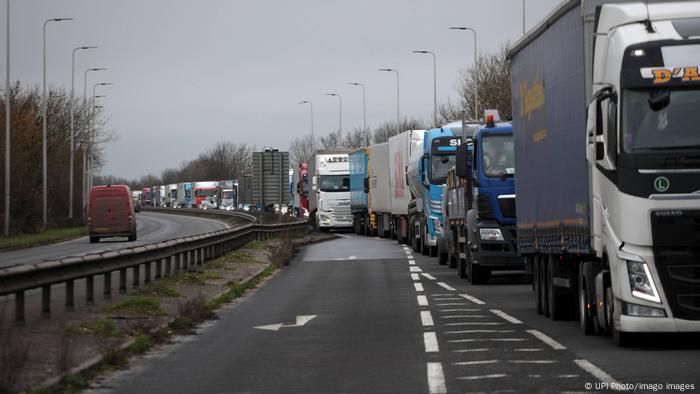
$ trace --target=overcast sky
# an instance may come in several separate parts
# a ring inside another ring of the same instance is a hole
[[[304,98],[314,102],[315,132],[320,136],[338,128],[338,100],[323,93],[340,93],[343,98],[343,130],[362,126],[361,88],[346,85],[350,80],[367,84],[367,125],[373,127],[396,116],[396,76],[375,70],[384,66],[400,70],[400,115],[427,118],[432,114],[432,57],[410,53],[414,50],[431,50],[437,54],[438,102],[456,99],[457,70],[471,64],[473,56],[472,36],[468,32],[447,30],[449,26],[471,26],[478,31],[479,52],[495,52],[504,42],[517,40],[522,34],[522,0],[308,0],[247,0],[11,0],[11,78],[25,84],[41,84],[42,23],[49,17],[74,17],[75,21],[48,24],[48,84],[70,88],[71,50],[78,45],[99,45],[97,50],[79,52],[76,64],[76,93],[82,95],[83,73],[87,67],[109,67],[109,71],[89,74],[88,91],[95,82],[114,82],[115,86],[98,88],[109,120],[107,127],[119,137],[107,147],[107,163],[102,173],[132,178],[179,165],[221,140],[286,149],[293,137],[310,132],[308,106],[296,104]],[[560,0],[527,0],[526,22],[528,30],[554,8]],[[2,0],[1,69],[4,77],[5,5]]]

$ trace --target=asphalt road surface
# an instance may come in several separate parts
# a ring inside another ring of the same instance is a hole
[[[295,261],[246,299],[221,311],[220,318],[203,325],[196,335],[184,337],[134,362],[129,370],[118,372],[91,391],[101,393],[383,393],[546,392],[606,392],[613,388],[631,388],[641,392],[677,392],[665,385],[695,385],[688,392],[700,389],[700,345],[697,340],[681,341],[655,338],[637,348],[619,349],[609,337],[583,337],[575,322],[553,322],[535,313],[531,285],[523,284],[519,277],[498,277],[488,285],[472,286],[457,277],[455,271],[437,264],[437,260],[415,254],[393,241],[347,235],[339,239],[306,247]]]
[[[77,256],[149,244],[180,237],[204,233],[226,228],[229,226],[221,221],[210,219],[170,214],[144,212],[136,214],[138,240],[129,243],[125,238],[111,238],[103,239],[98,243],[90,245],[88,237],[83,237],[65,242],[12,251],[0,252],[0,269],[16,265],[40,262],[46,260],[54,260],[73,256]]]

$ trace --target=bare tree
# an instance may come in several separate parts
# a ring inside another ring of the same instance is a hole
[[[320,149],[341,149],[338,142],[339,138],[339,132],[330,132],[327,136],[319,138],[319,144],[318,144]]]
[[[510,67],[507,55],[510,45],[505,43],[497,54],[484,55],[478,56],[476,65],[460,71],[460,82],[457,88],[460,95],[462,108],[467,111],[468,119],[476,119],[482,117],[484,109],[497,109],[503,119],[512,119]],[[474,114],[474,87],[478,85],[478,113]]]
[[[296,168],[297,165],[302,162],[305,162],[312,156],[315,146],[319,145],[314,143],[313,137],[309,134],[303,136],[297,137],[291,142],[289,147],[290,157],[291,164]]]
[[[353,129],[349,132],[344,134],[344,137],[341,146],[346,149],[357,149],[368,146],[370,143],[372,132],[368,129],[359,127]]]
[[[380,126],[375,129],[373,134],[374,138],[374,143],[379,143],[388,141],[389,138],[401,132],[408,130],[417,130],[426,128],[426,124],[421,120],[414,118],[402,118],[398,128],[396,122],[391,122],[391,121],[380,124]]]

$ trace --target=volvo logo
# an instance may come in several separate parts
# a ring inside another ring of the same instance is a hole
[[[661,192],[665,192],[669,189],[670,185],[670,181],[666,177],[662,176],[658,176],[654,181],[654,187],[656,191]]]
[[[675,210],[671,210],[673,211],[655,211],[654,214],[655,216],[664,217],[674,217],[683,216],[683,211]]]

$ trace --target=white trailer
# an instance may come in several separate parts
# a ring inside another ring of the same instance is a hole
[[[369,186],[369,190],[368,203],[370,211],[376,218],[378,233],[379,237],[383,238],[392,237],[394,233],[393,230],[391,211],[390,175],[389,142],[370,145]]]
[[[309,172],[311,179],[312,191],[309,196],[309,204],[310,218],[317,228],[321,229],[342,228],[348,228],[353,226],[353,219],[350,206],[349,150],[317,150],[308,162]]]
[[[412,156],[421,156],[423,149],[423,143],[425,130],[409,130],[389,138],[389,176],[390,210],[393,224],[392,227],[396,235],[396,239],[401,243],[408,243],[408,206],[412,199],[411,193],[407,182],[407,167]]]

